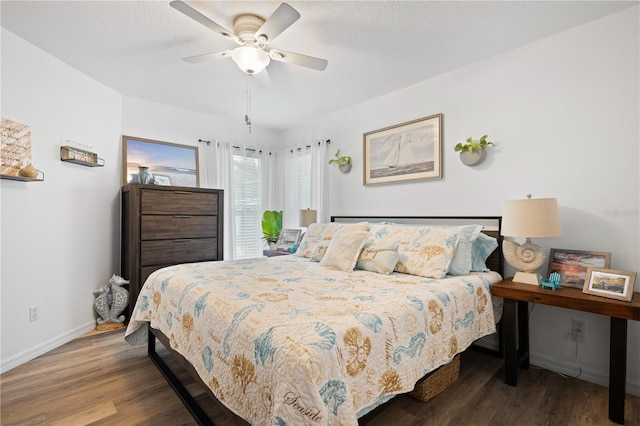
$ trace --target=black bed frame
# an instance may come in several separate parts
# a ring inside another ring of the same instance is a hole
[[[147,353],[149,357],[159,370],[193,417],[201,425],[214,425],[213,422],[169,366],[156,350],[156,338],[171,355],[215,401],[215,395],[211,391],[202,381],[196,371],[183,356],[171,348],[168,338],[161,332],[152,328],[148,324],[148,342]],[[370,221],[374,222],[389,221],[407,221],[413,223],[424,221],[425,225],[431,220],[447,222],[448,221],[467,221],[472,224],[474,220],[487,221],[495,221],[498,230],[485,230],[481,231],[499,240],[499,245],[486,262],[488,268],[499,273],[504,277],[504,266],[502,252],[502,236],[500,235],[502,220],[501,216],[360,216],[331,216],[331,222],[342,221]],[[498,351],[475,345],[471,346],[475,349],[491,353],[503,357],[503,344],[501,323],[498,323]],[[368,413],[365,417],[374,416],[383,405]]]

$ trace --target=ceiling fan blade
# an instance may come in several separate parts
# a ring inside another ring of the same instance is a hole
[[[291,25],[300,18],[300,14],[292,7],[286,3],[282,3],[257,31],[255,35],[255,38],[259,43],[266,44],[274,39]]]
[[[226,50],[226,51],[210,53],[188,57],[183,58],[184,61],[190,63],[197,63],[204,62],[210,60],[223,58],[227,57],[231,57],[231,50]]]
[[[328,62],[327,60],[292,52],[289,52],[277,49],[269,50],[269,53],[271,59],[282,62],[289,63],[321,71],[327,68]]]
[[[178,0],[170,1],[170,6],[205,26],[206,27],[218,33],[224,37],[237,43],[242,44],[241,40],[231,32],[210,19],[182,1]]]

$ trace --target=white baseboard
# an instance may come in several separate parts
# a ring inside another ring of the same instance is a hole
[[[572,377],[578,376],[579,368],[575,362],[564,360],[555,359],[539,353],[530,353],[530,364],[539,367]],[[592,383],[608,387],[609,383],[609,377],[608,372],[604,372],[583,366],[579,379]],[[626,392],[635,396],[640,396],[640,382],[627,379],[626,384]]]
[[[15,355],[8,359],[3,359],[0,364],[0,373],[4,373],[54,349],[90,331],[95,328],[95,321],[91,321],[44,342],[32,348],[30,348]]]

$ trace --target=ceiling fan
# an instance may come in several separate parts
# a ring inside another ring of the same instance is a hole
[[[234,49],[183,58],[184,62],[197,63],[212,59],[231,57],[241,70],[250,75],[259,74],[273,60],[297,65],[321,71],[327,67],[328,61],[324,59],[267,47],[270,42],[300,18],[300,14],[292,7],[286,3],[282,3],[266,21],[260,17],[252,14],[242,14],[235,18],[233,32],[229,31],[180,0],[170,1],[170,6],[240,46]]]

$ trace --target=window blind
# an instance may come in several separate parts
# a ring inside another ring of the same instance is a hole
[[[234,167],[233,172],[235,219],[235,242],[234,259],[250,258],[262,256],[262,248],[263,244],[261,226],[262,213],[260,196],[261,190],[260,173],[261,159],[234,155],[233,160]]]

